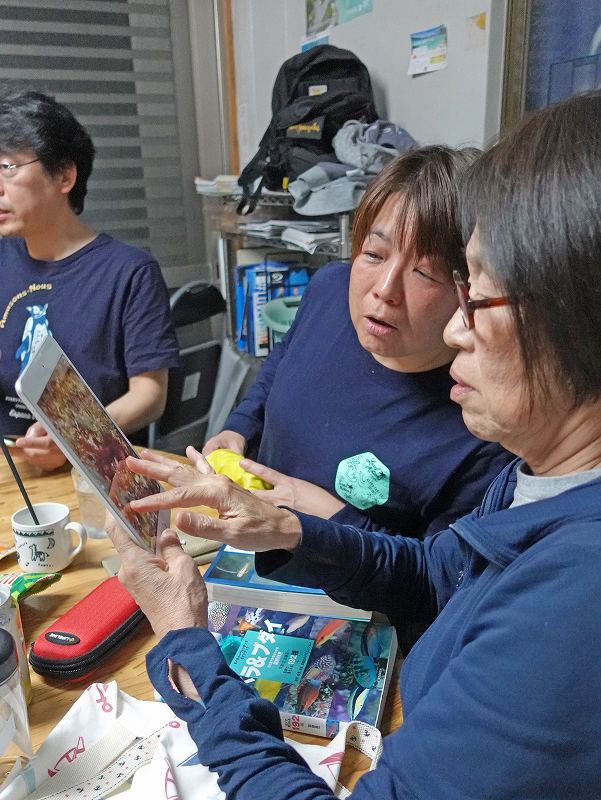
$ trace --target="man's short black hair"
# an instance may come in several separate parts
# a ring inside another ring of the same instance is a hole
[[[88,179],[91,174],[95,152],[91,137],[66,106],[58,102],[52,97],[35,91],[25,90],[10,90],[0,95],[0,152],[6,155],[24,151],[32,151],[49,175],[54,175],[68,164],[74,164],[77,171],[76,181],[69,194],[69,203],[77,215],[83,211]]]

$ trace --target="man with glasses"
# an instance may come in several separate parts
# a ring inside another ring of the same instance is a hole
[[[0,97],[0,260],[2,275],[0,286],[0,423],[3,436],[14,436],[26,459],[44,469],[53,469],[64,463],[64,456],[20,402],[13,388],[16,380],[45,336],[53,334],[125,433],[136,432],[161,415],[166,399],[168,368],[178,363],[178,347],[170,320],[168,294],[156,261],[146,252],[117,241],[88,227],[80,218],[95,155],[91,137],[65,106],[45,95],[33,91],[12,92]]]

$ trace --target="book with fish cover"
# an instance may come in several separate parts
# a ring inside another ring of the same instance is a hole
[[[254,552],[240,550],[224,544],[219,550],[204,575],[210,600],[229,602],[258,607],[264,606],[278,610],[352,619],[367,620],[371,619],[371,612],[341,604],[330,598],[323,590],[286,584],[261,577],[255,571]]]
[[[279,710],[283,728],[330,738],[337,734],[341,724],[357,720],[378,726],[391,678],[397,647],[395,630],[389,623],[327,617],[245,606],[219,601],[211,601],[208,608],[209,628],[215,637],[230,668],[253,686],[260,696],[273,702]]]

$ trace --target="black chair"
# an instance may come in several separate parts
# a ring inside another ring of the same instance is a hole
[[[149,426],[148,445],[152,447],[176,453],[183,453],[188,444],[201,445],[204,440],[216,381],[225,333],[225,301],[216,287],[203,281],[190,281],[173,292],[170,299],[171,315],[180,347],[180,365],[169,370],[169,383],[165,411],[159,420]],[[219,333],[214,333],[217,326]],[[220,320],[212,319],[221,316]]]

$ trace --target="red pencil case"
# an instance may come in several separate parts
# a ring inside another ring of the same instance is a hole
[[[29,661],[34,671],[42,675],[72,680],[86,677],[127,639],[145,617],[129,593],[115,576],[105,580],[39,635],[31,647]]]

